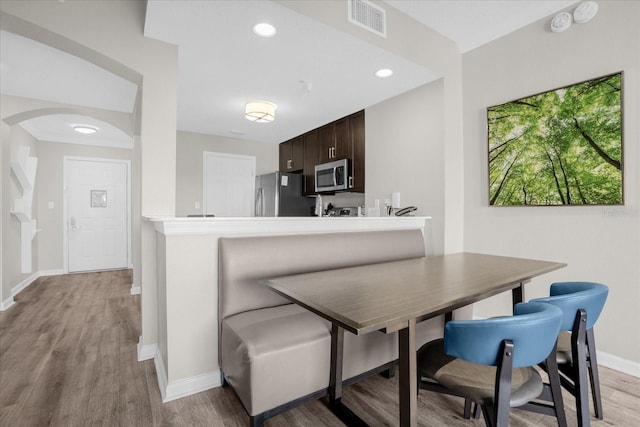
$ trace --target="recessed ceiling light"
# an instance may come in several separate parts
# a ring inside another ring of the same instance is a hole
[[[558,33],[564,31],[570,27],[572,23],[572,15],[567,12],[561,12],[554,16],[551,21],[550,27],[552,32]]]
[[[580,4],[574,11],[573,16],[574,22],[579,24],[588,22],[595,16],[598,10],[598,4],[594,1],[587,1]]]
[[[77,126],[73,126],[73,130],[79,133],[84,134],[92,134],[97,133],[98,129],[94,127],[85,125],[75,125]]]
[[[267,23],[258,23],[260,24],[256,24],[253,28],[254,33],[262,37],[270,37],[274,36],[277,32],[276,28],[272,25]]]
[[[389,77],[393,74],[393,71],[389,69],[381,69],[377,71],[376,71],[375,75],[380,78],[384,78]]]

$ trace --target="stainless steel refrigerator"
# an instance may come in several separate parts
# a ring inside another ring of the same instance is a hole
[[[315,205],[315,199],[312,197],[307,197],[303,196],[303,175],[276,172],[257,176],[256,177],[255,216],[268,217],[301,216],[312,216]]]

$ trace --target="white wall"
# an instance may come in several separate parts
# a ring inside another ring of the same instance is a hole
[[[134,212],[147,216],[170,216],[175,214],[175,171],[177,87],[177,46],[144,37],[143,33],[146,2],[128,1],[72,2],[3,0],[0,4],[3,15],[0,25],[3,29],[34,39],[90,61],[139,85],[139,99],[132,120],[135,124],[136,133],[134,153],[136,166],[132,179],[135,185],[132,195],[140,197],[133,200]],[[155,276],[156,266],[155,232],[141,223],[138,217],[133,219],[134,237],[134,281],[140,280],[142,291],[142,345],[154,345],[157,341],[157,297]]]
[[[526,299],[547,294],[549,282],[565,280],[588,280],[604,282],[611,289],[604,311],[595,328],[599,351],[636,363],[640,363],[640,337],[638,333],[640,322],[640,223],[638,206],[640,190],[640,132],[638,118],[640,114],[640,2],[599,2],[599,13],[590,23],[580,25],[576,24],[563,33],[557,34],[548,31],[548,21],[541,21],[463,55],[464,119],[464,250],[566,262],[568,267],[534,280],[526,288]],[[488,207],[486,107],[614,72],[624,70],[624,181],[625,207]],[[510,312],[510,295],[501,295],[476,305],[474,314],[483,317]]]
[[[38,226],[41,230],[38,236],[38,267],[38,271],[63,270],[67,267],[63,265],[63,237],[64,233],[63,224],[63,156],[76,156],[80,157],[131,160],[133,156],[133,150],[124,149],[49,142],[38,142],[38,153],[39,161],[38,166],[37,185],[40,190],[38,194],[38,207],[37,212]],[[53,208],[49,208],[49,202],[53,202]]]
[[[366,193],[365,202],[367,207],[373,207],[375,198],[380,200],[381,215],[386,216],[384,202],[386,198],[391,198],[391,192],[401,192],[401,206],[417,206],[416,216],[432,216],[433,254],[442,254],[444,250],[444,157],[443,141],[444,136],[443,113],[443,79],[405,93],[366,109],[365,114],[365,173]]]
[[[11,170],[9,161],[17,159],[20,147],[25,146],[30,148],[30,157],[38,157],[36,140],[18,125],[11,126],[2,121],[2,201],[3,211],[1,229],[2,227],[2,269],[0,274],[2,278],[2,285],[0,289],[0,304],[5,303],[11,298],[11,289],[17,286],[32,273],[21,273],[21,224],[17,217],[9,213],[13,208],[14,200],[22,197],[22,191],[16,177]],[[32,242],[32,272],[37,271],[38,255],[38,236]],[[36,182],[33,194],[32,217],[38,220],[37,213],[39,188]],[[37,178],[40,171],[36,171]]]
[[[279,169],[279,149],[277,144],[272,144],[241,140],[233,138],[179,131],[177,135],[176,158],[176,216],[186,216],[192,214],[202,214],[203,182],[203,151],[254,156],[256,157],[256,174],[270,173]],[[195,201],[200,202],[200,209],[195,208]]]

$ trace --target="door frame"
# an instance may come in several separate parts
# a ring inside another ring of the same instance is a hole
[[[62,222],[63,236],[63,270],[65,274],[69,273],[68,236],[68,195],[67,191],[68,187],[68,161],[85,161],[109,163],[116,163],[125,164],[127,173],[126,196],[126,229],[127,235],[126,239],[127,243],[127,268],[132,268],[132,253],[131,206],[131,161],[123,159],[71,156],[65,155],[63,158],[63,186],[62,190],[63,202]]]
[[[254,188],[254,194],[255,192],[256,162],[256,156],[225,153],[205,151],[203,151],[203,159],[202,180],[203,184],[202,211],[204,217],[207,212],[207,159],[210,157],[220,157],[238,159],[247,160],[251,160],[253,164]],[[252,215],[256,215],[254,211],[255,206],[253,206],[252,211]]]

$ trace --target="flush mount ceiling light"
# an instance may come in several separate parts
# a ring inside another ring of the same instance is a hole
[[[257,23],[253,28],[254,33],[259,36],[264,37],[270,37],[274,36],[277,32],[276,28],[272,25],[267,23]]]
[[[98,129],[94,127],[86,125],[75,125],[74,127],[73,125],[73,130],[79,133],[89,135],[87,134],[92,134],[97,133]]]
[[[389,77],[393,74],[393,71],[389,69],[381,69],[377,71],[376,71],[375,75],[380,78],[384,78]]]
[[[556,15],[552,18],[550,27],[552,32],[558,33],[564,31],[570,27],[572,23],[572,17],[570,13],[566,12],[561,12]]]
[[[589,22],[596,14],[598,10],[598,4],[594,1],[586,1],[577,6],[573,14],[573,21],[579,24]]]
[[[275,111],[278,107],[274,104],[266,101],[251,101],[246,104],[245,113],[245,117],[249,120],[254,122],[263,123],[268,123],[273,121],[275,117]]]

